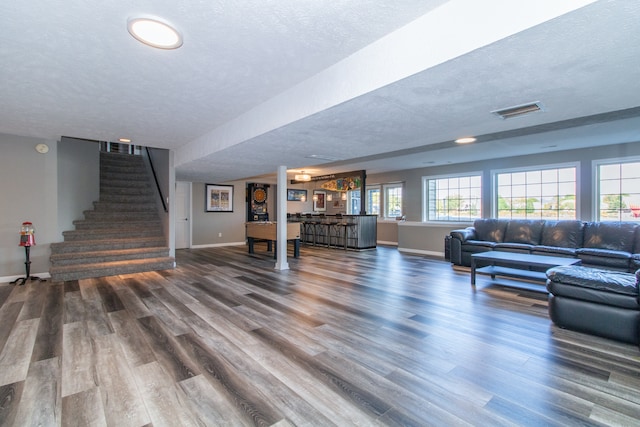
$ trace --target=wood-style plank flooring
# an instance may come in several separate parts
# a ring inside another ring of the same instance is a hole
[[[300,259],[289,258],[290,271],[275,271],[273,256],[257,243],[255,255],[248,255],[245,247],[179,250],[176,270],[66,282],[29,282],[26,286],[0,285],[0,426],[315,426],[386,425],[404,426],[509,425],[638,425],[640,421],[640,351],[637,347],[553,327],[547,315],[546,294],[502,286],[506,281],[479,276],[476,288],[471,288],[468,271],[454,270],[448,263],[386,248],[360,252],[303,247]]]

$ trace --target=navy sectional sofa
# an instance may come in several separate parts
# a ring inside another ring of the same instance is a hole
[[[635,272],[640,266],[640,224],[632,222],[586,222],[575,220],[521,220],[477,219],[473,226],[463,229],[455,230],[450,233],[450,258],[453,265],[471,266],[471,254],[488,251],[503,251],[580,258],[582,266],[610,269],[629,272]]]
[[[581,265],[555,267],[546,271],[550,318],[558,326],[639,345],[640,342],[640,224],[629,222],[586,222],[570,220],[549,221],[543,220],[511,220],[482,219],[474,221],[474,226],[452,231],[450,235],[450,258],[453,265],[471,266],[471,254],[488,251],[502,251],[577,258],[581,260]]]

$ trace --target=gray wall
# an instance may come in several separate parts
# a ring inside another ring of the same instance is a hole
[[[205,246],[223,245],[243,243],[245,239],[246,203],[245,199],[246,185],[244,181],[235,181],[224,184],[234,186],[233,197],[233,212],[205,212],[205,183],[192,183],[192,204],[193,208],[192,227],[192,247]],[[273,191],[273,187],[269,188],[269,198]],[[273,211],[269,211],[270,217]],[[218,237],[220,232],[222,236]]]
[[[491,217],[491,170],[531,167],[574,162],[579,163],[579,192],[580,198],[579,213],[580,219],[587,221],[596,219],[594,191],[593,161],[640,156],[640,143],[634,143],[621,144],[577,150],[569,150],[540,154],[425,168],[371,175],[367,176],[367,185],[395,182],[404,182],[403,206],[407,221],[398,225],[398,248],[404,251],[439,256],[444,254],[444,238],[451,230],[465,227],[471,223],[452,224],[422,223],[423,193],[422,195],[422,177],[427,176],[449,175],[479,170],[483,175],[483,192],[485,196],[483,202],[483,216]]]
[[[384,221],[378,220],[377,227],[377,240],[379,244],[396,245],[398,244],[398,237],[399,221]]]
[[[0,205],[0,281],[6,282],[14,276],[25,276],[25,251],[18,244],[21,223],[28,220],[34,224],[36,245],[31,248],[31,274],[36,275],[49,272],[49,244],[59,240],[58,215],[57,142],[34,138],[0,134],[0,197],[2,201]],[[36,153],[35,146],[39,143],[49,144],[50,150],[47,154]]]
[[[94,141],[81,140],[63,137],[58,144],[57,162],[58,190],[57,198],[58,202],[58,230],[61,232],[57,241],[62,241],[62,231],[74,229],[73,221],[84,218],[83,211],[93,209],[93,202],[99,200],[99,178],[100,174],[99,155],[99,143]]]

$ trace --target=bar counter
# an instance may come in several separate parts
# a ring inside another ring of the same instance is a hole
[[[318,246],[333,247],[339,248],[359,250],[376,248],[377,240],[377,215],[340,215],[304,214],[290,214],[288,220],[290,222],[301,222],[300,235],[302,243]]]

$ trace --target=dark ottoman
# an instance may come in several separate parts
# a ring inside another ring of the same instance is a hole
[[[547,289],[550,293],[549,300],[549,314],[552,321],[561,327],[630,343],[640,344],[640,306],[638,298],[638,283],[640,276],[640,270],[632,273],[578,266],[553,267],[547,271]]]

